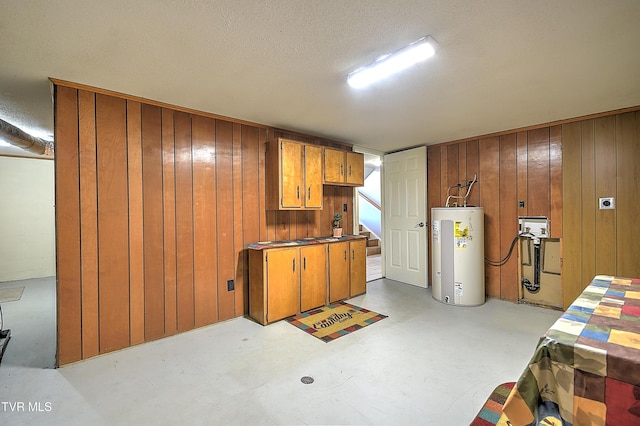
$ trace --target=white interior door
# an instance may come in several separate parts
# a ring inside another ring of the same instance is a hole
[[[426,190],[426,147],[420,147],[400,152],[386,155],[383,162],[384,174],[384,202],[383,206],[385,221],[385,276],[391,279],[426,288],[428,284],[427,277],[427,239]]]

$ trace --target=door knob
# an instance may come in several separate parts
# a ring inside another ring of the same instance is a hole
[[[415,226],[415,227],[419,227],[421,228],[425,226],[426,225],[422,222],[420,222],[420,223]]]

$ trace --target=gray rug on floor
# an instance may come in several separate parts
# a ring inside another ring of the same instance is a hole
[[[16,301],[20,300],[22,296],[25,287],[23,285],[22,287],[10,288],[4,288],[0,289],[0,303]]]

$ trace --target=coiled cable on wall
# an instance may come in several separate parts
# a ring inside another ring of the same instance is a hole
[[[450,207],[449,203],[451,199],[463,199],[463,206],[466,207],[467,205],[467,200],[470,194],[472,186],[477,182],[477,172],[473,179],[463,184],[460,183],[452,186],[449,186],[447,190],[447,197],[445,207]],[[450,190],[453,188],[458,188],[458,195],[456,196],[450,194]],[[463,196],[460,195],[460,189],[465,187],[468,188],[465,195]]]
[[[505,264],[509,259],[512,253],[514,247],[516,243],[520,237],[525,236],[536,237],[532,233],[528,232],[523,232],[516,235],[511,243],[509,250],[507,254],[503,259],[497,260],[492,260],[486,257],[484,261],[493,266],[501,266]]]

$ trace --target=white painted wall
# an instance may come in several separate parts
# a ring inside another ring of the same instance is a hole
[[[0,282],[51,276],[55,276],[54,174],[54,161],[50,160],[10,157],[0,156]]]

